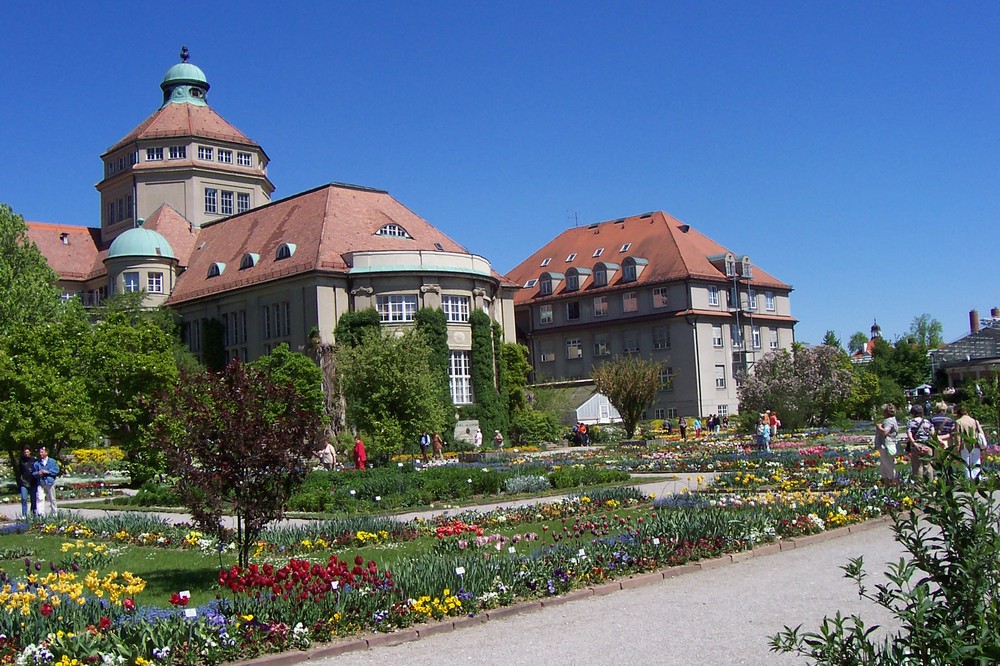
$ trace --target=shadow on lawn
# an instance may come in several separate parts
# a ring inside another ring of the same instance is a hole
[[[185,590],[191,591],[192,602],[196,604],[214,598],[217,585],[219,568],[217,562],[213,564],[206,562],[204,566],[197,566],[185,568],[166,568],[148,572],[143,575],[147,585],[144,596],[147,602],[160,606],[167,606],[171,594]]]

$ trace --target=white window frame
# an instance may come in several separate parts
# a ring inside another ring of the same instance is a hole
[[[554,319],[553,308],[552,304],[544,304],[539,306],[539,320],[541,325],[553,324]]]
[[[580,281],[577,273],[574,272],[566,274],[566,291],[575,291],[579,290]]]
[[[724,345],[724,341],[722,325],[712,325],[712,343],[714,348],[722,348]]]
[[[379,313],[380,323],[405,323],[414,321],[417,304],[417,296],[413,294],[391,294],[376,296],[376,308]]]
[[[467,351],[449,351],[449,383],[452,402],[457,405],[472,404],[473,400],[471,378],[471,353]]]
[[[239,151],[236,156],[237,161],[237,165],[247,167],[253,166],[253,157],[252,153]]]
[[[637,292],[633,291],[623,293],[622,298],[622,303],[623,313],[627,313],[638,312],[638,299]]]
[[[622,245],[619,251],[621,253],[623,253],[629,250],[631,246],[631,242],[627,242]]]
[[[608,333],[600,333],[594,335],[594,357],[607,356],[611,355],[611,347]]]
[[[198,146],[198,156],[199,160],[208,161],[214,161],[214,148],[210,146]]]
[[[652,302],[654,308],[664,308],[669,306],[669,289],[666,287],[657,287],[653,289]]]
[[[603,287],[607,285],[608,281],[607,270],[605,269],[599,269],[595,270],[593,274],[594,286],[599,287]]]
[[[169,154],[169,159],[172,160],[186,159],[186,146],[170,146],[168,154]]]
[[[719,306],[719,291],[717,286],[707,286],[708,298],[708,304],[711,306]]]
[[[667,325],[662,325],[660,326],[655,326],[651,329],[652,345],[653,350],[671,349],[670,327]]]
[[[728,404],[718,404],[717,407],[717,416],[720,418],[728,416]]]
[[[593,258],[597,258],[601,256],[602,255],[605,248],[602,247],[595,250],[592,256]]]
[[[236,210],[237,214],[249,211],[251,207],[250,198],[250,193],[244,192],[236,192]]]
[[[726,366],[717,364],[715,367],[715,387],[718,389],[726,389],[727,385],[726,373]]]
[[[662,390],[667,391],[673,390],[673,368],[670,366],[661,366],[659,373],[659,380]]]
[[[567,264],[568,263],[572,262],[576,257],[578,253],[572,253],[567,256],[566,261]]]
[[[755,289],[748,289],[748,302],[750,310],[757,310],[757,295]]]
[[[469,321],[470,305],[470,297],[459,295],[443,295],[441,306],[446,315],[446,321],[453,323],[465,323]]]
[[[623,274],[622,281],[628,283],[637,281],[637,268],[635,264],[629,261],[622,266]]]
[[[566,338],[565,343],[566,357],[568,360],[579,359],[583,358],[583,350],[581,338]]]
[[[137,271],[128,271],[122,273],[123,281],[123,288],[125,293],[135,293],[141,291],[140,280],[140,273]]]
[[[377,231],[375,235],[384,237],[407,238],[411,238],[407,231],[399,225],[394,223],[390,223],[383,226]]]
[[[542,267],[546,267],[550,264],[551,260],[551,257],[543,259],[540,265]]]
[[[752,331],[752,347],[755,349],[761,349],[761,331],[759,326],[754,325],[751,327]]]
[[[163,147],[150,147],[146,149],[146,161],[163,161]]]
[[[593,306],[594,310],[594,317],[604,317],[608,315],[608,300],[607,296],[598,296],[594,298]]]
[[[660,420],[664,420],[666,418],[665,415],[666,410],[663,408],[654,408],[654,419]]]
[[[777,329],[770,329],[770,349],[779,349],[778,333]]]
[[[218,210],[218,190],[215,188],[205,188],[204,193],[204,212],[207,214],[217,214]]]
[[[667,407],[667,419],[677,419],[678,415],[678,408],[674,407]]]
[[[149,272],[147,275],[147,292],[152,293],[159,294],[163,293],[163,272]]]
[[[553,286],[551,278],[542,278],[539,283],[539,294],[544,296],[551,295],[553,290]]]
[[[769,311],[775,311],[775,297],[774,292],[770,291],[765,291],[766,309]]]
[[[220,206],[219,210],[222,215],[233,215],[234,194],[232,191],[222,190],[220,194]]]
[[[233,150],[219,148],[217,151],[217,161],[220,163],[229,164],[233,163]]]

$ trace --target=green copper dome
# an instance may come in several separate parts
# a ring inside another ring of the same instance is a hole
[[[199,67],[188,62],[189,54],[186,46],[181,49],[180,55],[182,62],[174,65],[166,73],[160,85],[163,92],[163,101],[164,105],[171,102],[206,105],[205,99],[210,86],[204,73]]]
[[[108,259],[127,257],[158,257],[168,259],[176,259],[174,252],[165,238],[155,231],[138,227],[127,230],[114,239],[107,254]]]

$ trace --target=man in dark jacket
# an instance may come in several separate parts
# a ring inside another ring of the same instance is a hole
[[[18,470],[18,479],[17,479],[22,501],[22,515],[27,518],[29,503],[30,502],[31,515],[37,514],[37,481],[33,474],[33,468],[36,461],[32,453],[30,448],[25,448],[19,461]]]

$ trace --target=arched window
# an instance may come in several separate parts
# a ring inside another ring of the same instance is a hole
[[[566,273],[566,291],[574,291],[579,290],[580,286],[579,274],[576,268],[571,268]]]
[[[550,295],[552,292],[552,282],[551,278],[546,275],[541,278],[539,282],[539,291],[540,295]]]
[[[411,238],[405,229],[394,223],[383,225],[374,235],[381,236],[403,238]]]
[[[601,287],[606,286],[608,282],[607,270],[603,264],[598,264],[595,268],[593,273],[594,279],[594,286]]]
[[[277,248],[275,260],[278,261],[290,258],[294,253],[296,248],[296,244],[284,243]]]
[[[248,269],[254,266],[258,263],[259,259],[259,254],[253,253],[245,253],[241,259],[240,270]]]
[[[224,271],[226,267],[226,264],[221,262],[213,262],[209,268],[207,277],[209,278],[216,277],[220,276]]]

